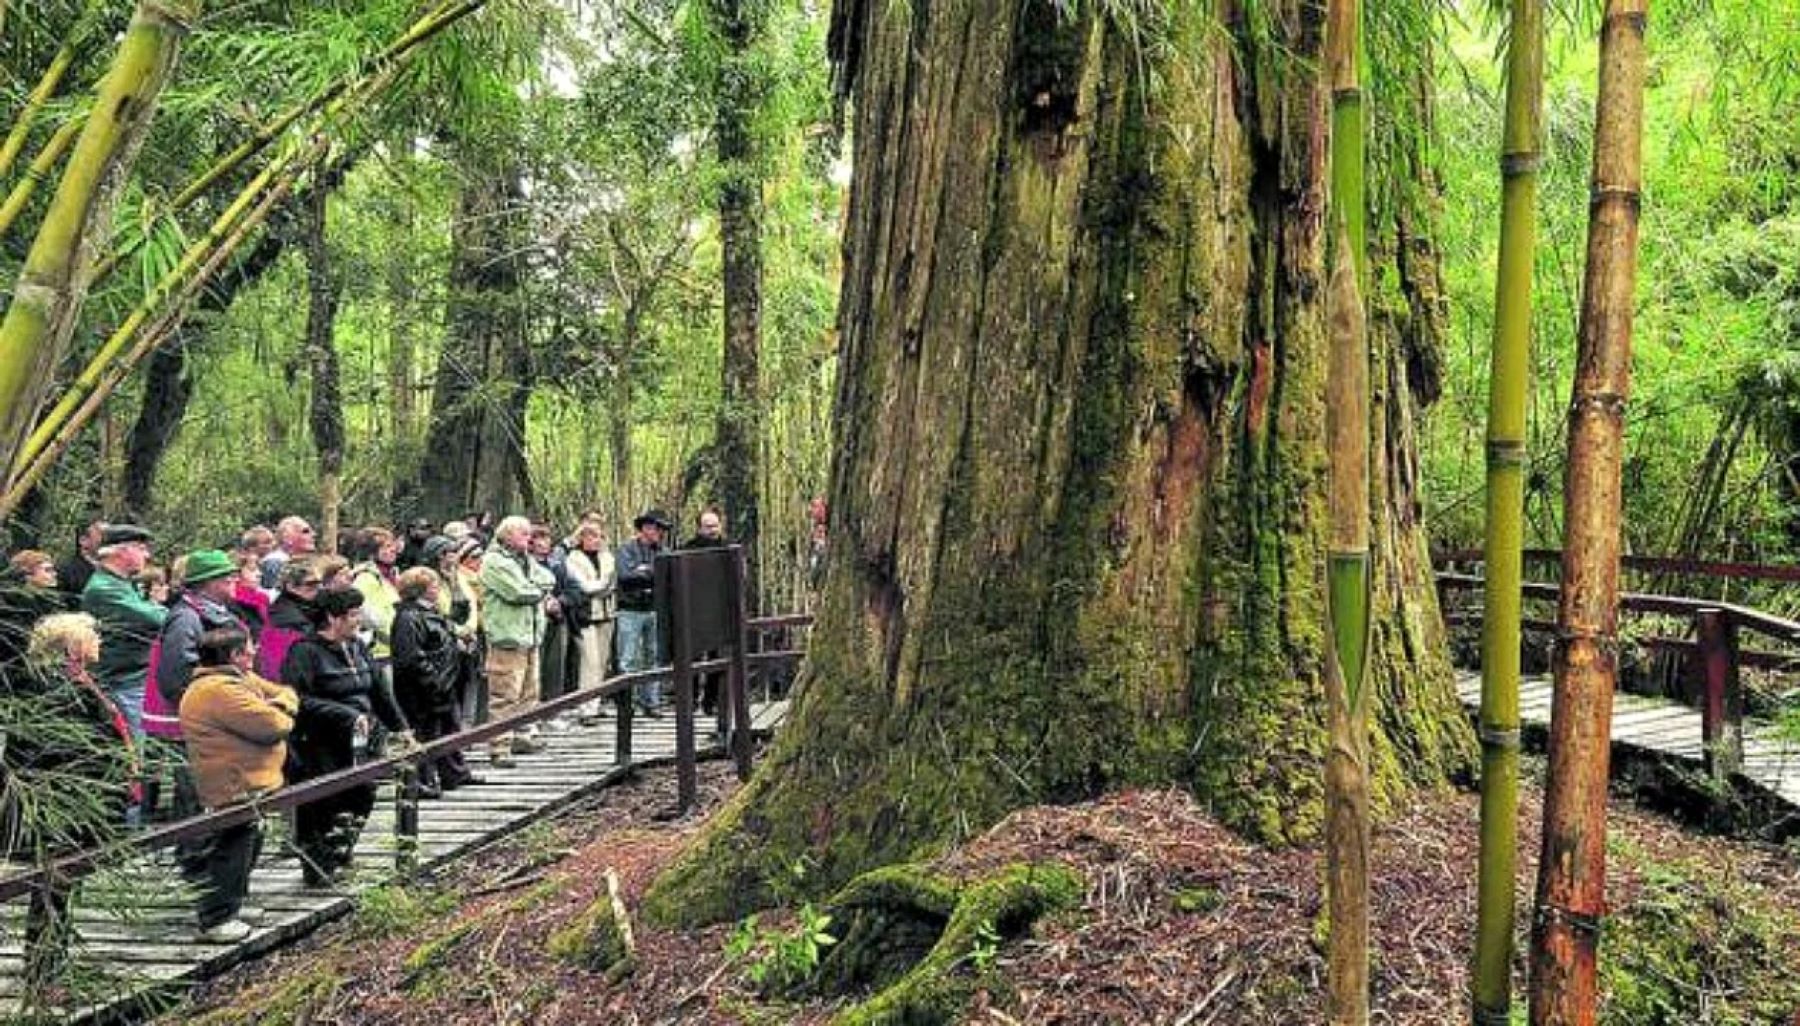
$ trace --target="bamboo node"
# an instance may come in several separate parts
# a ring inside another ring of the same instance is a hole
[[[1472,1005],[1472,1019],[1474,1026],[1510,1026],[1512,1021],[1509,1007],[1485,1007],[1476,1000]]]
[[[1346,85],[1335,88],[1332,93],[1332,98],[1335,103],[1360,105],[1363,100],[1363,90],[1360,85]]]
[[[1636,187],[1603,185],[1596,184],[1590,187],[1590,211],[1615,201],[1623,203],[1634,217],[1641,213],[1642,199],[1640,190]]]
[[[1477,731],[1483,747],[1504,750],[1517,750],[1521,748],[1522,732],[1520,728],[1503,729],[1484,725]]]
[[[1528,152],[1506,153],[1501,156],[1500,165],[1503,177],[1508,179],[1539,172],[1543,164],[1543,157],[1541,153],[1534,151]]]
[[[1487,464],[1492,467],[1522,466],[1526,459],[1526,444],[1519,440],[1489,440],[1486,444],[1486,454]]]
[[[141,18],[146,22],[172,31],[180,35],[185,36],[190,33],[197,16],[192,4],[181,0],[143,0],[139,8]]]
[[[1558,925],[1583,938],[1597,938],[1602,931],[1603,914],[1583,912],[1551,904],[1542,904],[1534,912],[1534,926],[1540,932]]]

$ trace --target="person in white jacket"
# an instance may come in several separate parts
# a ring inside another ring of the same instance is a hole
[[[607,546],[604,528],[596,520],[584,520],[575,533],[566,561],[566,568],[571,584],[578,588],[586,604],[570,612],[570,623],[578,629],[578,689],[596,689],[608,675],[612,654],[614,630],[614,595],[616,576],[613,554]],[[597,700],[582,706],[579,722],[592,725],[602,717],[602,703]]]

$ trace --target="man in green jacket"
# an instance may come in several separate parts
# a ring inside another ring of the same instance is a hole
[[[483,557],[479,577],[483,592],[483,617],[488,643],[485,671],[488,683],[491,717],[498,720],[527,710],[537,703],[539,684],[538,654],[546,627],[546,615],[559,609],[553,573],[533,559],[528,550],[532,524],[525,517],[509,516],[495,528],[495,543]],[[490,757],[495,766],[513,766],[513,754],[542,751],[534,727],[519,736],[503,735],[490,742]]]
[[[142,715],[151,648],[166,618],[167,609],[143,596],[132,581],[150,561],[150,531],[130,524],[110,524],[104,528],[96,558],[96,569],[81,594],[81,609],[97,619],[102,643],[95,671],[97,682],[113,699],[126,719],[133,736],[141,742],[143,735]]]

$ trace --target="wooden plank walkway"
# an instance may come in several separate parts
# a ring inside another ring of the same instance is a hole
[[[128,913],[83,905],[83,891],[120,886],[100,877],[83,883],[75,895],[75,973],[104,976],[106,1000],[69,1017],[68,1022],[137,1018],[161,993],[214,975],[286,943],[351,910],[357,894],[390,879],[395,861],[392,788],[386,785],[360,840],[350,882],[332,889],[305,889],[296,857],[283,853],[280,820],[272,822],[246,904],[265,910],[264,920],[247,940],[235,945],[203,943],[196,935],[190,895],[184,890],[167,851],[140,860],[128,869],[134,908]],[[613,757],[616,723],[610,716],[597,725],[549,735],[546,752],[517,756],[517,767],[502,770],[487,764],[484,745],[470,749],[471,764],[487,781],[419,804],[419,864],[426,869],[510,833],[616,781],[625,774]],[[23,955],[19,936],[25,908],[20,900],[0,906],[0,1024],[18,1019]],[[638,715],[633,722],[633,759],[638,763],[671,759],[675,750],[675,718],[650,720]],[[771,731],[786,718],[786,701],[754,705],[752,723],[758,731]],[[703,747],[711,719],[699,722]]]
[[[1671,701],[1618,692],[1614,699],[1612,740],[1701,768],[1703,752],[1701,717],[1699,711]],[[1800,744],[1777,735],[1771,725],[1745,720],[1745,776],[1800,809]],[[1550,718],[1552,683],[1549,677],[1533,676],[1522,679],[1520,699],[1521,722],[1528,726],[1547,726]],[[1457,684],[1460,699],[1471,712],[1479,708],[1481,685],[1480,673],[1458,670]]]

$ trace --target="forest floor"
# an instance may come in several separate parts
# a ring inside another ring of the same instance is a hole
[[[464,1024],[829,1023],[849,1001],[768,999],[750,981],[758,953],[729,955],[735,924],[676,934],[636,923],[637,970],[616,985],[550,955],[549,936],[607,893],[603,874],[615,871],[629,907],[704,820],[653,826],[648,814],[673,800],[673,771],[655,771],[446,869],[428,884],[377,890],[352,915],[295,946],[212,982],[164,1021],[198,1024],[460,1026]],[[1061,861],[1081,872],[1088,890],[1080,908],[1040,921],[1027,936],[1000,942],[982,962],[972,1003],[961,1021],[972,1024],[1266,1024],[1322,1021],[1320,855],[1311,849],[1269,850],[1244,842],[1210,820],[1193,800],[1179,791],[1139,791],[1074,806],[1025,809],[934,864],[949,877],[972,880],[1015,862]],[[1800,852],[1700,836],[1626,803],[1615,800],[1609,841],[1612,909],[1603,942],[1608,1024],[1800,1024]],[[1464,1021],[1477,844],[1477,800],[1471,793],[1446,789],[1420,798],[1379,828],[1374,853],[1376,1023],[1437,1025]],[[1528,784],[1521,809],[1520,907],[1525,910],[1535,875],[1540,794]],[[737,786],[724,763],[703,766],[702,795],[708,812]],[[766,941],[796,922],[794,914],[764,915],[750,933]]]

